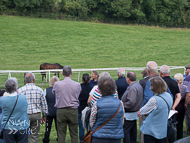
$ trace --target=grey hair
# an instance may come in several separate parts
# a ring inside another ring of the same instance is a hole
[[[7,93],[12,93],[16,91],[17,91],[18,84],[16,80],[15,82],[15,80],[10,78],[10,79],[7,80],[5,84],[5,89]]]
[[[146,66],[147,70],[151,71],[150,72],[150,73],[154,73],[157,72],[158,68],[157,63],[153,61],[149,61]]]
[[[183,82],[183,75],[180,73],[178,73],[174,75],[174,79],[178,80],[181,85]]]
[[[55,76],[54,76],[50,79],[49,86],[49,87],[53,87],[54,83],[57,81],[59,81],[59,78]]]
[[[67,66],[64,66],[63,71],[63,75],[66,76],[70,76],[71,74],[72,69],[71,68],[69,65],[65,65]]]
[[[17,78],[13,77],[10,77],[12,78],[8,78],[14,80],[15,81],[17,85],[17,90],[18,88],[18,82]]]
[[[119,69],[118,67],[117,74],[120,76],[124,76],[125,75],[125,71],[124,68],[120,67]]]
[[[32,83],[32,82],[35,78],[35,76],[32,72],[28,72],[25,76],[25,82],[28,83]]]
[[[161,71],[163,75],[168,74],[170,74],[170,69],[167,65],[163,65],[160,67],[160,71]]]
[[[114,94],[116,90],[116,86],[115,82],[111,76],[102,76],[98,81],[98,88],[100,92],[102,95],[103,96],[109,95],[113,95]]]
[[[101,80],[102,77],[111,77],[109,73],[107,72],[104,72],[100,73],[100,74],[98,78],[98,81]]]

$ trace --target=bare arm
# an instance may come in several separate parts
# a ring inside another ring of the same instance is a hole
[[[175,110],[176,107],[179,103],[181,99],[181,95],[182,94],[178,93],[177,92],[175,102],[174,103],[171,109],[171,110]]]
[[[190,93],[187,93],[186,95],[185,104],[186,109],[190,101]]]
[[[91,104],[90,104],[92,97],[92,95],[89,95],[89,97],[87,103],[90,108],[91,106]]]

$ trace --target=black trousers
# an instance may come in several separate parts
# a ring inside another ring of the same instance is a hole
[[[121,139],[110,139],[100,138],[92,137],[92,139],[91,143],[121,143]]]
[[[157,139],[152,136],[148,135],[144,135],[144,143],[164,143],[164,139]]]
[[[183,138],[183,124],[185,113],[185,109],[184,112],[182,112],[177,114],[177,118],[178,124],[176,125],[177,129],[177,140]]]
[[[124,120],[124,125],[123,126],[124,132],[124,136],[123,143],[136,143],[137,137],[137,125],[136,120],[131,120],[133,121],[128,120]]]
[[[53,120],[54,120],[56,129],[57,132],[56,116],[46,116],[46,128],[43,140],[43,143],[49,143],[50,140],[49,139],[50,134]]]

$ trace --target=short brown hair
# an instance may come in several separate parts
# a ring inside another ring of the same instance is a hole
[[[109,95],[113,95],[116,91],[116,86],[115,82],[112,77],[101,77],[101,78],[98,82],[98,88],[100,92],[102,95],[103,96]]]
[[[134,72],[131,72],[127,73],[127,79],[128,77],[130,81],[136,81],[136,74]]]
[[[144,75],[144,77],[148,76],[146,67],[145,69],[140,73]]]
[[[159,94],[163,93],[167,91],[167,85],[165,81],[160,77],[154,77],[150,79],[151,85],[151,89],[155,94]]]

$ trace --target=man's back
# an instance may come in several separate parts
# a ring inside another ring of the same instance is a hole
[[[143,89],[141,85],[135,81],[135,82],[132,83],[127,89],[122,98],[123,104],[124,102],[125,112],[135,112],[139,110],[142,105],[143,101]]]
[[[47,112],[47,105],[45,97],[43,93],[43,90],[39,87],[37,86],[33,83],[27,83],[26,85],[18,89],[18,93],[21,95],[25,95],[28,103],[28,106],[27,113],[30,114],[41,112],[41,107],[42,109],[46,114]]]
[[[126,90],[129,85],[126,81],[126,78],[124,77],[120,77],[116,80],[116,84],[119,98],[120,100],[122,97],[122,96]]]
[[[162,77],[164,81],[165,81],[169,88],[173,96],[173,101],[175,101],[175,97],[177,93],[180,93],[178,85],[176,81],[169,76],[164,76],[166,77]]]
[[[60,108],[68,107],[73,108],[78,108],[79,104],[79,102],[78,98],[81,91],[81,87],[79,83],[72,80],[71,79],[70,77],[65,77],[64,80],[56,82],[55,83],[53,87],[52,93],[53,91],[54,95],[55,93],[56,99],[55,107]]]

